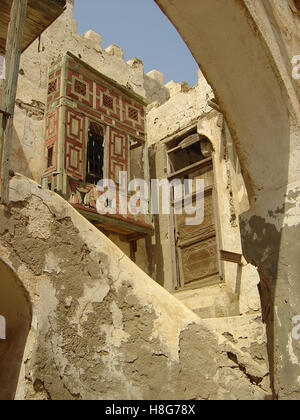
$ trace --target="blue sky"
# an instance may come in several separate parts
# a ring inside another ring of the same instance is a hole
[[[190,52],[174,27],[160,10],[153,0],[75,0],[75,10],[74,17],[78,22],[78,32],[82,34],[91,29],[103,36],[103,49],[114,43],[124,49],[126,61],[133,57],[137,57],[144,61],[146,73],[154,68],[160,71],[165,75],[165,83],[171,80],[178,82],[187,81],[191,87],[197,82],[197,71],[198,67]]]

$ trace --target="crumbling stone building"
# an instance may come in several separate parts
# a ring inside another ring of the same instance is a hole
[[[9,202],[0,206],[0,312],[7,320],[7,340],[1,341],[0,380],[0,398],[38,399],[268,399],[277,396],[290,399],[299,397],[299,385],[287,365],[298,366],[298,346],[287,329],[283,341],[289,353],[282,366],[274,356],[279,345],[274,338],[274,324],[273,289],[265,279],[264,262],[268,272],[274,270],[277,235],[270,233],[269,241],[263,237],[270,228],[260,224],[256,214],[246,222],[245,215],[252,212],[262,187],[252,179],[259,169],[249,159],[252,145],[249,136],[245,154],[241,152],[241,142],[253,113],[253,104],[249,94],[243,101],[252,106],[240,127],[228,110],[228,103],[235,109],[232,96],[226,102],[218,91],[220,78],[209,72],[211,63],[208,57],[199,75],[198,84],[192,87],[172,81],[165,84],[163,75],[157,69],[145,74],[143,63],[136,57],[125,63],[123,49],[114,45],[102,50],[101,36],[91,31],[79,36],[73,16],[73,0],[68,0],[66,10],[21,56],[10,163]],[[205,179],[205,218],[200,225],[187,227],[173,200],[171,215],[101,216],[96,211],[97,192],[95,184],[104,174],[116,181],[121,170],[128,170],[130,179]],[[249,25],[277,24],[279,32],[283,21],[292,23],[290,52],[300,45],[297,33],[299,22],[297,3],[285,1],[281,9],[270,0],[268,10],[262,10],[252,2],[232,0],[232,15],[238,15],[246,34]],[[199,5],[193,0],[185,10],[167,0],[157,2],[180,29],[180,16],[192,16]],[[278,53],[275,41],[265,28],[264,42]],[[275,112],[267,119],[268,102],[261,130],[274,123]],[[297,87],[286,82],[297,114],[296,97]],[[289,211],[297,199],[297,187],[288,199]],[[269,219],[279,215],[280,209],[274,201],[274,212],[269,208]],[[249,133],[256,134],[259,116],[249,128]],[[253,240],[256,254],[261,253],[261,262],[257,261],[249,244]],[[188,28],[183,27],[183,38],[190,41]],[[289,316],[290,324],[297,311],[296,303]],[[283,96],[273,94],[274,104]],[[251,34],[254,44],[260,36]],[[262,141],[266,142],[271,133],[266,133]],[[299,223],[297,212],[293,217]]]

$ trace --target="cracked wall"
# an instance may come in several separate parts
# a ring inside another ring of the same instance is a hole
[[[213,0],[201,2],[190,0],[187,8],[180,0],[155,0],[173,23],[187,44],[214,91],[218,103],[225,117],[235,145],[244,177],[250,201],[250,211],[241,216],[243,245],[248,261],[255,265],[260,273],[262,304],[264,308],[264,317],[267,322],[269,351],[274,397],[281,399],[299,399],[299,342],[292,340],[293,316],[299,309],[299,290],[297,278],[299,274],[298,254],[299,232],[299,204],[291,207],[290,192],[294,193],[299,187],[299,141],[300,137],[299,80],[293,77],[292,57],[299,54],[299,31],[300,23],[295,2],[286,0],[258,2],[250,0]],[[233,20],[239,24],[233,25]]]
[[[157,399],[269,399],[268,369],[219,334],[152,280],[131,261],[106,237],[81,216],[61,198],[20,175],[16,175],[10,182],[10,203],[8,207],[1,207],[0,217],[1,221],[0,243],[1,255],[4,261],[11,266],[27,291],[32,305],[32,323],[23,358],[16,398],[24,399]]]
[[[200,135],[204,135],[211,141],[214,150],[213,157],[215,178],[217,217],[219,237],[219,248],[231,252],[242,254],[240,230],[238,217],[243,212],[249,209],[249,201],[243,177],[233,141],[222,115],[212,108],[208,102],[214,98],[213,91],[204,78],[200,71],[198,84],[190,89],[183,85],[177,84],[168,101],[160,106],[153,104],[149,106],[147,118],[148,140],[150,147],[150,158],[151,178],[163,179],[167,177],[167,142],[181,135],[194,126]],[[239,267],[235,264],[225,262],[223,266],[224,278],[221,284],[209,286],[191,290],[175,290],[174,277],[170,255],[170,216],[161,214],[155,217],[155,235],[153,239],[150,253],[152,257],[152,277],[171,292],[185,304],[203,318],[216,318],[255,314],[261,317],[261,306],[257,286],[259,282],[259,276],[256,269],[245,261],[243,267]]]

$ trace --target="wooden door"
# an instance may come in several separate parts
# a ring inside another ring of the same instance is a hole
[[[212,159],[204,167],[189,174],[190,179],[200,178],[205,180],[204,212],[204,219],[202,224],[197,226],[191,226],[186,224],[186,216],[185,212],[181,215],[174,214],[175,226],[175,243],[180,275],[180,287],[198,287],[219,280],[220,275],[217,240],[216,227],[216,218],[214,200],[214,187],[213,166]]]

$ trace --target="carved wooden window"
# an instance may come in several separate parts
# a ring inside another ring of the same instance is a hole
[[[133,120],[138,121],[138,117],[139,115],[138,111],[134,108],[130,107],[128,111],[129,117],[129,118]]]
[[[104,129],[98,123],[90,122],[88,134],[87,146],[86,169],[86,183],[97,184],[99,180],[103,179],[104,152]]]
[[[300,14],[300,0],[289,0],[289,3],[291,8],[293,12],[298,14],[299,16]]]
[[[204,180],[205,189],[204,210],[204,220],[202,224],[197,226],[193,226],[187,225],[185,211],[182,215],[173,213],[173,217],[174,231],[175,233],[172,246],[175,247],[175,256],[177,265],[175,287],[195,288],[220,281],[221,278],[216,225],[216,211],[214,203],[214,178],[212,154],[212,147],[208,153],[207,139],[202,139],[196,132],[178,140],[168,151],[168,172],[170,181],[174,179],[188,180],[192,180],[193,190],[191,191],[189,186],[183,187],[183,192],[190,194],[193,204],[196,198],[195,182],[198,178]],[[173,200],[173,208],[175,209],[178,204]]]
[[[48,95],[50,95],[52,93],[56,92],[57,88],[57,80],[55,80],[51,82],[48,85]]]
[[[78,80],[75,80],[75,87],[74,85],[75,92],[83,96],[86,96],[87,90],[87,85]]]
[[[112,111],[114,108],[114,102],[113,98],[109,96],[104,94],[103,97],[103,105],[107,108],[111,109]]]

